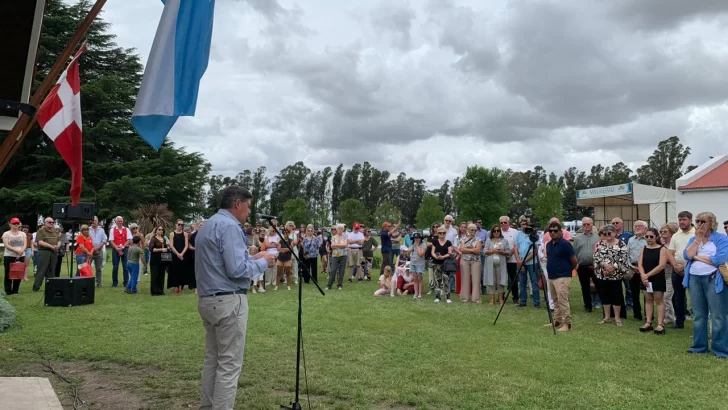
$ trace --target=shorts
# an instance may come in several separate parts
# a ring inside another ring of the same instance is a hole
[[[423,275],[425,270],[425,266],[423,265],[410,265],[409,270],[412,273]]]
[[[279,259],[276,263],[276,266],[281,267],[287,268],[291,268],[292,266],[292,260],[284,261],[280,261]]]
[[[361,264],[363,260],[362,251],[360,248],[349,248],[348,251],[348,266],[350,267],[357,266]]]

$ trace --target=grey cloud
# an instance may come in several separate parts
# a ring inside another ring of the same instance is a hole
[[[720,0],[618,0],[609,3],[607,15],[620,22],[628,21],[636,29],[649,31],[656,30],[667,30],[687,21],[698,18],[705,19],[713,19],[728,13],[728,2]]]
[[[371,13],[371,19],[373,27],[381,29],[393,36],[393,43],[398,49],[406,51],[411,48],[411,31],[412,22],[416,17],[416,12],[410,6],[408,1],[404,0],[396,1],[382,1]]]
[[[620,33],[618,27],[608,22],[592,20],[593,15],[574,13],[569,4],[521,2],[512,10],[514,16],[507,26],[511,56],[498,76],[508,90],[525,98],[542,113],[553,115],[561,119],[563,125],[586,126],[606,126],[633,120],[643,113],[672,110],[687,105],[705,105],[725,101],[728,96],[728,79],[716,73],[728,70],[728,59],[712,56],[700,42],[684,46],[673,45],[673,50],[660,50],[666,43],[627,32]],[[610,39],[605,39],[604,33],[610,33]]]

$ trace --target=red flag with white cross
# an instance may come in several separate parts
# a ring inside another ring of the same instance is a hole
[[[86,44],[84,43],[73,58],[68,67],[61,75],[57,83],[51,90],[37,111],[37,120],[42,130],[53,142],[60,155],[68,165],[72,174],[72,180],[70,193],[73,206],[77,204],[80,198],[82,187],[82,127],[80,95],[79,57],[85,49]]]

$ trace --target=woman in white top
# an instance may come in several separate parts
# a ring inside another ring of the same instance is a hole
[[[708,354],[708,328],[707,319],[711,318],[712,330],[712,350],[715,355],[722,358],[728,358],[728,290],[719,267],[725,264],[728,260],[728,238],[723,234],[716,231],[718,224],[715,215],[709,212],[698,213],[695,222],[697,226],[694,237],[689,240],[683,256],[687,262],[683,282],[683,286],[689,290],[694,322],[693,345],[687,350],[692,353]]]
[[[4,247],[4,266],[5,270],[4,285],[5,295],[18,294],[21,279],[16,279],[10,280],[10,274],[11,264],[17,262],[24,262],[25,250],[27,246],[27,235],[20,230],[21,224],[19,218],[12,218],[10,222],[10,231],[6,231],[2,236]],[[24,263],[23,268],[25,268]]]
[[[490,231],[489,239],[483,247],[486,258],[484,270],[483,284],[487,287],[487,291],[490,296],[489,305],[495,305],[495,294],[498,294],[498,299],[501,306],[504,302],[504,298],[505,290],[508,284],[507,265],[507,260],[511,252],[511,247],[508,241],[502,236],[502,232],[499,225],[493,225]]]
[[[278,251],[277,247],[280,239],[274,228],[270,227],[268,230],[267,235],[264,241],[264,248],[267,252],[271,254],[278,255]],[[277,266],[273,266],[268,268],[265,272],[265,286],[269,285],[278,286],[277,279]]]

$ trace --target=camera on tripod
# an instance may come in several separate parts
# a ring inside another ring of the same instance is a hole
[[[532,225],[529,225],[523,229],[524,234],[526,234],[529,238],[529,240],[533,243],[537,243],[539,240],[539,236],[535,229]]]

